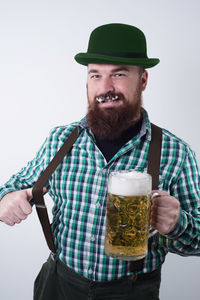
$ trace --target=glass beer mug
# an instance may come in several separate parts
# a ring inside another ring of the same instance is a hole
[[[139,260],[146,256],[148,247],[148,238],[156,233],[157,231],[152,229],[149,224],[151,202],[152,182],[151,174],[137,172],[133,170],[124,170],[122,171],[110,172],[108,183],[108,195],[106,219],[105,251],[108,256],[122,260]]]

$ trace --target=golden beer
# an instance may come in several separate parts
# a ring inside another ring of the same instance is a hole
[[[106,254],[112,257],[123,260],[137,260],[146,256],[148,243],[149,229],[149,221],[151,201],[151,176],[145,173],[140,173],[133,171],[128,171],[128,176],[126,171],[121,172],[114,172],[109,180],[106,225],[105,248]]]

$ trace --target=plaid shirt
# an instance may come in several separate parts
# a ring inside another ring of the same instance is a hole
[[[0,188],[0,199],[8,192],[32,187],[48,164],[67,138],[76,125],[78,126],[80,135],[70,152],[58,167],[48,182],[47,189],[54,202],[52,227],[59,258],[66,264],[80,274],[92,280],[101,281],[113,280],[129,274],[129,262],[118,260],[107,256],[104,251],[105,220],[107,195],[107,182],[109,173],[114,170],[129,169],[145,172],[147,171],[147,159],[151,132],[150,123],[146,112],[144,112],[144,119],[140,133],[124,145],[108,163],[98,148],[85,120],[65,126],[54,128],[34,159],[24,168],[10,179],[5,185]],[[162,264],[168,251],[184,256],[200,254],[200,176],[194,154],[187,144],[163,128],[163,136],[159,183],[159,189],[167,191],[180,201],[181,209],[180,219],[172,232],[165,236],[157,234],[149,239],[149,248],[142,273],[152,271]]]

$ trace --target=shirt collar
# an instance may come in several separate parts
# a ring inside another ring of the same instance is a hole
[[[144,108],[143,111],[143,120],[142,124],[141,129],[138,135],[140,139],[142,136],[147,135],[147,139],[150,140],[151,140],[151,124],[148,115],[147,111]],[[87,122],[87,120],[86,116],[80,120],[79,126],[83,129],[87,130],[93,137],[93,134]]]

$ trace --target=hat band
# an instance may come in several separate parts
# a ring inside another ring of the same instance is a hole
[[[114,53],[116,52],[88,52],[88,54],[96,54],[109,56],[116,57],[131,58],[147,58],[147,55],[143,53],[134,53],[120,52]]]

